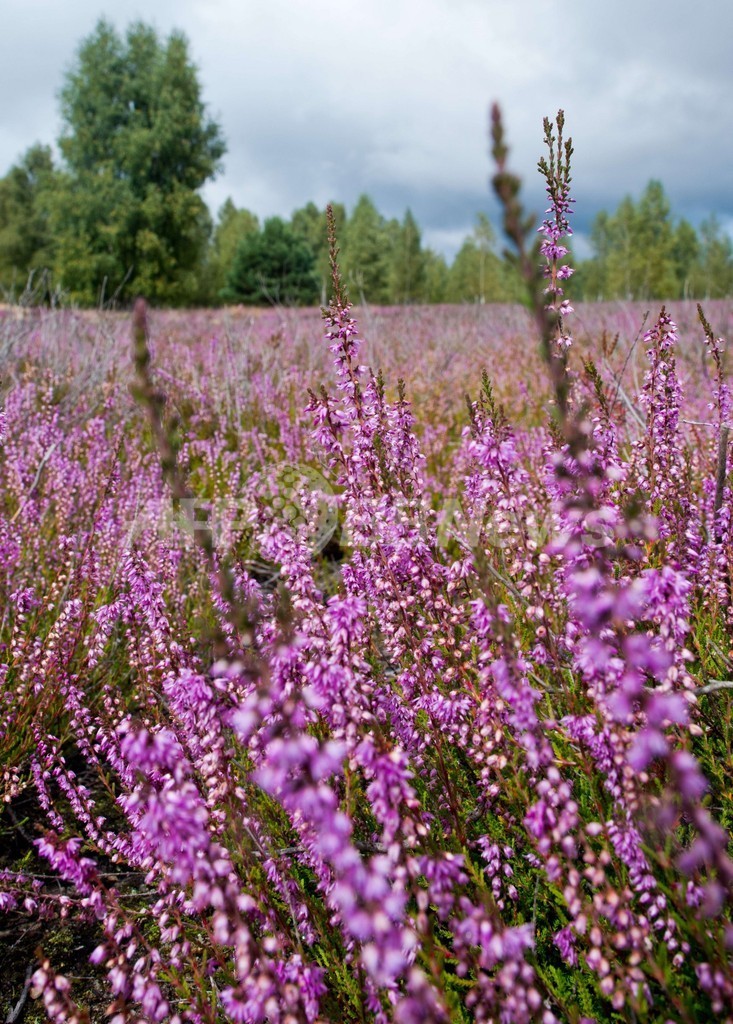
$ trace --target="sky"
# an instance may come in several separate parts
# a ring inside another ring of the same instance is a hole
[[[140,18],[164,35],[177,28],[187,35],[209,112],[221,126],[228,145],[223,172],[203,189],[213,213],[227,197],[261,216],[286,215],[312,199],[320,206],[331,200],[351,205],[367,191],[384,215],[401,217],[409,206],[422,227],[424,242],[451,257],[481,211],[498,224],[498,210],[490,190],[488,111],[493,100],[501,104],[511,150],[510,165],[524,180],[526,205],[542,214],[544,195],[536,164],[543,151],[542,120],[562,107],[575,148],[573,168],[574,221],[578,255],[587,255],[590,226],[599,209],[613,210],[627,193],[638,198],[649,179],[661,179],[676,213],[697,224],[714,211],[733,234],[733,4],[722,0],[666,0],[300,0],[106,0],[1,0],[0,91],[5,100],[0,125],[0,175],[35,141],[52,144],[60,133],[58,93],[81,41],[104,16],[121,30]]]

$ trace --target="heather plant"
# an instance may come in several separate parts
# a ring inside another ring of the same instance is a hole
[[[0,423],[1,741],[6,848],[0,863],[0,907],[35,961],[25,992],[51,1021],[172,1022],[355,1022],[648,1022],[733,1020],[731,809],[731,498],[728,469],[729,396],[724,344],[701,311],[662,309],[642,333],[640,311],[572,308],[566,296],[572,143],[561,115],[544,123],[547,154],[540,163],[550,205],[538,233],[521,204],[498,109],[491,120],[497,191],[527,294],[526,308],[463,312],[404,310],[371,311],[364,333],[341,276],[334,217],[329,217],[332,300],[324,314],[326,345],[310,344],[317,320],[306,310],[204,322],[134,308],[131,362],[115,342],[129,330],[111,318],[40,315],[0,322],[4,397]],[[64,928],[74,933],[88,960],[82,970],[52,948]]]

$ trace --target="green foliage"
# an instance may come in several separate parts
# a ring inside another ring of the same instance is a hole
[[[431,303],[442,303],[448,301],[449,279],[449,269],[446,261],[442,254],[437,253],[430,249],[426,249],[422,252],[424,283],[424,301]]]
[[[702,223],[700,230],[700,245],[699,258],[693,272],[694,294],[702,298],[719,298],[733,295],[733,243],[729,235],[724,233],[717,218],[713,215]]]
[[[354,300],[363,299],[375,305],[389,301],[389,237],[387,224],[369,196],[363,194],[359,199],[347,222],[344,242],[343,261],[345,276]]]
[[[677,224],[672,242],[671,253],[676,278],[682,298],[689,298],[692,293],[694,272],[700,251],[698,236],[693,226],[683,218]]]
[[[259,221],[256,215],[246,209],[238,209],[229,197],[220,208],[204,273],[205,277],[205,289],[206,301],[214,303],[220,300],[221,293],[226,286],[227,278],[240,242],[247,236],[259,231]]]
[[[104,19],[81,45],[75,67],[69,72],[61,94],[63,129],[59,144],[66,166],[51,203],[52,223],[56,238],[56,267],[59,280],[77,302],[92,304],[111,291],[125,297],[141,292],[154,301],[173,305],[186,302],[198,289],[197,277],[211,226],[209,212],[197,191],[217,170],[225,148],[218,125],[207,117],[196,70],[190,59],[186,39],[177,32],[162,41],[153,29],[139,22],[131,26],[123,40]]]
[[[348,217],[342,204],[333,205],[338,243],[351,300],[376,304],[395,304],[482,301],[515,301],[521,293],[520,285],[508,264],[496,254],[493,228],[485,214],[479,215],[475,229],[450,268],[442,255],[422,247],[420,228],[412,212],[407,210],[402,222],[382,216],[371,198],[363,194]],[[257,266],[254,277],[245,284],[237,284],[241,271],[234,269],[235,251],[242,238],[256,231],[256,218],[247,211],[238,211],[230,201],[221,209],[209,260],[209,272],[213,281],[223,278],[228,282],[217,293],[227,301],[255,302],[282,301],[283,288],[260,290],[256,276],[272,277],[272,269],[258,263],[270,244],[261,238],[257,243],[251,238],[245,249],[245,265],[253,260]],[[325,212],[311,202],[294,211],[287,227],[293,238],[305,247],[312,257],[316,289],[311,298],[300,297],[297,302],[327,301],[331,277]],[[299,294],[301,290],[289,288],[286,293]]]
[[[596,254],[593,267],[589,269],[587,286],[597,293],[598,298],[616,297],[645,300],[675,297],[679,290],[676,272],[675,247],[675,236],[670,216],[670,204],[659,181],[650,181],[638,204],[626,196],[614,215],[599,214],[593,226],[591,241]]]
[[[512,297],[507,278],[507,267],[495,251],[496,241],[494,230],[486,215],[482,213],[477,216],[475,228],[462,245],[450,269],[448,288],[448,300],[452,302],[482,302],[507,301]]]
[[[674,222],[669,201],[660,182],[650,181],[637,204],[630,196],[625,197],[612,215],[603,210],[596,217],[590,234],[594,257],[582,265],[574,282],[575,292],[590,300],[619,298],[644,301],[696,297],[721,297],[733,293],[733,244],[714,218],[703,223],[698,234],[690,223],[684,219]]]
[[[638,292],[638,297],[643,299],[662,298],[674,293],[676,286],[673,252],[674,235],[671,219],[671,206],[660,181],[650,181],[641,198],[636,211],[634,227],[634,243],[632,264],[635,284],[634,290]]]
[[[14,295],[25,288],[31,274],[37,279],[51,266],[53,258],[53,239],[49,223],[48,206],[49,195],[54,186],[55,174],[50,147],[37,144],[30,148],[22,158],[0,182],[0,287]]]
[[[326,246],[324,242],[327,233],[326,217],[325,210],[321,212],[314,202],[310,201],[302,208],[295,210],[291,218],[291,226],[295,234],[306,243],[315,256],[318,251]]]
[[[282,219],[275,217],[267,220],[261,232],[247,234],[238,245],[223,294],[224,300],[252,305],[268,305],[274,302],[296,305],[314,304],[318,298],[318,284],[314,270],[314,258],[306,243]]]
[[[391,261],[389,278],[390,298],[393,303],[407,303],[425,300],[425,263],[421,249],[421,238],[419,228],[409,208],[401,225],[398,229],[394,247],[391,253]]]
[[[320,211],[314,202],[309,202],[306,206],[294,212],[291,219],[291,226],[295,234],[304,241],[313,256],[316,277],[319,287],[321,305],[325,305],[328,301],[331,276],[331,270],[329,256],[328,235],[325,209]],[[344,238],[347,215],[344,205],[340,203],[331,203],[332,207],[337,238],[340,240]]]

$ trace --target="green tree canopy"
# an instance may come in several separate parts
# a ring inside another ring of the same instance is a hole
[[[449,282],[449,269],[444,256],[428,248],[423,251],[424,287],[425,301],[429,303],[442,303],[447,301]]]
[[[653,180],[648,183],[637,206],[633,255],[634,289],[635,297],[643,299],[662,299],[678,292],[675,270],[673,225],[671,217],[671,204],[660,181]]]
[[[315,257],[325,246],[327,249],[327,228],[325,211],[320,210],[314,202],[310,201],[305,206],[294,211],[291,217],[290,224],[294,233],[304,241]]]
[[[684,218],[679,221],[674,231],[671,253],[675,276],[677,280],[679,293],[682,298],[687,298],[691,296],[694,285],[694,275],[700,252],[700,244],[695,228]]]
[[[694,229],[684,221],[675,226],[671,213],[671,205],[660,181],[651,180],[637,203],[629,195],[623,199],[613,215],[603,211],[595,218],[591,234],[594,257],[583,269],[578,284],[582,281],[584,294],[591,299],[616,298],[647,300],[674,298],[684,294],[689,284],[692,265],[695,258]]]
[[[362,299],[377,304],[388,301],[389,277],[390,234],[387,223],[369,196],[363,193],[357,202],[347,222],[343,250],[343,262],[348,287],[354,300]]]
[[[420,230],[409,208],[398,230],[391,254],[389,282],[390,300],[395,303],[411,303],[424,300],[426,277],[426,268],[424,256],[421,247],[421,237]]]
[[[290,305],[309,305],[318,301],[319,287],[314,270],[314,257],[307,245],[280,217],[267,219],[261,232],[247,234],[240,242],[234,257],[223,294],[224,300],[253,305],[269,305],[275,302]]]
[[[291,226],[296,235],[304,241],[313,255],[315,263],[315,274],[319,283],[320,301],[323,306],[327,303],[331,286],[331,273],[326,212],[318,208],[315,203],[310,202],[305,206],[294,211],[291,220]],[[334,202],[332,206],[337,239],[340,246],[344,243],[347,218],[346,210],[343,204]]]
[[[693,272],[693,291],[696,296],[702,298],[718,298],[733,295],[733,244],[729,235],[724,232],[718,219],[714,215],[704,220],[700,227],[700,240],[698,260]]]
[[[208,301],[214,303],[221,298],[221,292],[225,288],[229,272],[232,266],[237,249],[243,238],[250,234],[257,233],[260,227],[258,217],[247,209],[238,209],[230,197],[219,210],[206,265],[204,290]]]
[[[673,219],[670,203],[660,182],[650,180],[637,203],[627,195],[613,214],[602,210],[594,220],[590,240],[594,253],[593,258],[582,263],[573,281],[575,292],[590,300],[615,299],[661,300],[679,298],[722,297],[733,294],[733,243],[714,216],[703,222],[697,231],[685,218]]]
[[[466,239],[457,254],[450,269],[448,293],[449,302],[493,302],[507,299],[506,269],[496,251],[496,237],[490,222],[485,214],[481,213],[476,217],[476,224],[472,232]]]
[[[31,286],[46,288],[48,284],[38,280],[51,266],[53,258],[53,239],[49,223],[48,207],[49,197],[54,185],[55,174],[50,147],[35,145],[29,149],[17,165],[13,166],[0,183],[0,285],[8,292],[16,294],[24,289],[32,278]]]
[[[605,242],[605,250],[607,254],[607,262],[600,275],[608,294],[626,299],[639,298],[639,289],[634,278],[634,256],[636,236],[636,208],[631,196],[623,198],[614,216],[608,218],[605,227],[607,235]]]
[[[225,148],[219,126],[206,115],[196,68],[191,62],[186,39],[176,31],[163,41],[152,28],[141,23],[132,24],[124,39],[103,19],[80,47],[75,67],[69,72],[61,94],[63,129],[59,143],[66,171],[52,207],[57,246],[58,276],[73,298],[84,303],[97,303],[102,290],[128,295],[142,293],[155,302],[180,304],[198,289],[196,280],[211,227],[209,213],[197,190],[216,173]]]

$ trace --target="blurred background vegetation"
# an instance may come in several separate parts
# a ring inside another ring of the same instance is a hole
[[[104,19],[81,45],[60,93],[62,126],[56,162],[50,146],[38,144],[29,149],[0,181],[0,298],[25,302],[70,302],[83,306],[125,304],[140,293],[159,306],[210,306],[224,303],[310,305],[326,303],[329,273],[325,212],[310,201],[287,220],[275,216],[260,223],[256,215],[227,199],[214,222],[199,189],[218,172],[226,147],[221,128],[205,112],[197,70],[190,57],[186,38],[177,32],[164,39],[142,22],[131,25],[123,37]],[[661,181],[650,181],[640,198],[626,197],[615,211],[598,213],[590,235],[591,257],[583,260],[574,252],[572,298],[589,300],[632,299],[720,298],[733,294],[733,242],[714,216],[696,227],[674,215]],[[422,244],[420,227],[408,209],[401,220],[384,217],[368,195],[362,195],[351,210],[334,201],[342,266],[352,299],[376,304],[513,302],[525,294],[514,269],[499,251],[491,223],[482,212],[452,261]]]

